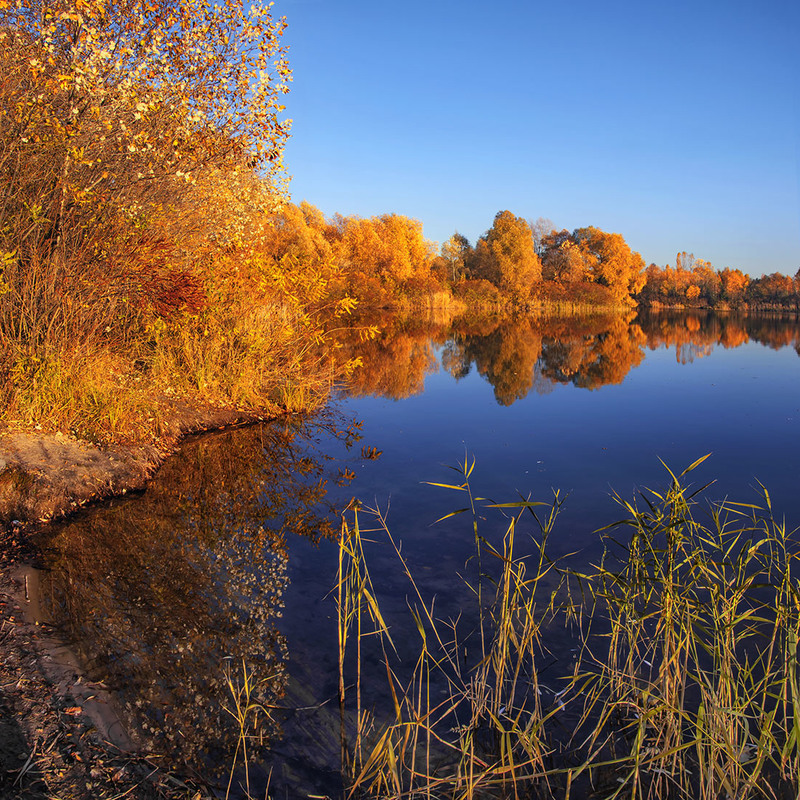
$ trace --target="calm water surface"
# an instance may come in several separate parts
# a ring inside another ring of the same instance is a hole
[[[274,789],[303,787],[307,794],[335,792],[337,782],[338,726],[335,603],[330,591],[335,584],[337,513],[353,496],[382,512],[426,593],[436,597],[440,614],[455,616],[470,599],[460,578],[472,549],[471,521],[464,515],[433,523],[464,504],[464,495],[425,483],[460,483],[460,475],[447,466],[475,460],[471,483],[476,494],[495,502],[568,496],[551,541],[553,555],[578,551],[576,564],[591,562],[601,552],[597,530],[622,516],[611,493],[631,500],[640,487],[664,488],[669,475],[659,459],[677,472],[708,452],[712,456],[691,475],[697,486],[714,480],[705,497],[758,503],[758,481],[768,487],[774,507],[794,529],[800,522],[800,325],[794,320],[662,315],[632,319],[527,320],[451,325],[385,319],[377,341],[344,347],[348,357],[361,353],[364,363],[352,386],[323,417],[232,431],[191,440],[144,494],[92,510],[47,534],[53,614],[81,649],[92,675],[115,687],[145,746],[224,773],[234,741],[224,711],[224,665],[239,671],[242,659],[264,678],[265,700],[278,708],[262,759]],[[387,544],[378,534],[369,552],[372,573],[401,649],[414,630],[402,630],[408,587]],[[508,522],[498,510],[483,509],[483,534],[500,536]]]

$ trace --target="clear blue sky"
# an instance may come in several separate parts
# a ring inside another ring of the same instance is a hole
[[[669,0],[593,0],[536,2],[455,0],[337,0],[277,0],[273,12],[289,20],[286,36],[294,78],[285,113],[294,121],[286,155],[293,201],[307,200],[325,212],[370,216],[393,211],[421,220],[427,237],[441,243],[457,230],[473,241],[491,226],[495,213],[506,208],[527,219],[549,217],[559,229],[592,225],[621,234],[649,262],[674,264],[677,251],[687,250],[719,267],[738,267],[754,276],[775,271],[794,274],[800,264],[800,0]]]

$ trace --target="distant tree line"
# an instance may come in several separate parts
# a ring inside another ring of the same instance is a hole
[[[646,270],[644,286],[638,298],[641,303],[652,306],[734,308],[744,307],[797,309],[800,305],[800,269],[792,278],[777,272],[757,278],[751,278],[740,270],[727,268],[716,271],[709,262],[696,258],[690,253],[682,252],[677,255],[675,267],[667,266],[662,268],[652,263]]]
[[[306,201],[298,206],[287,204],[272,219],[274,234],[269,253],[276,262],[290,261],[328,276],[328,294],[332,297],[350,297],[367,307],[392,306],[405,303],[441,303],[457,297],[471,304],[530,306],[556,304],[622,306],[639,304],[653,307],[798,308],[800,280],[776,273],[753,279],[738,269],[718,269],[686,252],[678,253],[675,266],[646,265],[641,255],[631,249],[621,234],[606,232],[594,226],[557,230],[550,220],[541,218],[528,221],[507,210],[498,212],[491,227],[473,244],[458,231],[439,247],[424,238],[421,222],[394,213],[367,218],[337,215],[329,219]]]
[[[405,302],[444,302],[453,297],[479,303],[525,306],[540,304],[552,296],[568,300],[578,298],[595,305],[632,304],[632,296],[642,288],[644,280],[644,261],[638,253],[632,251],[620,234],[608,233],[592,226],[572,231],[543,230],[540,223],[530,223],[506,210],[497,214],[491,227],[473,245],[458,231],[439,247],[424,238],[421,222],[395,213],[367,218],[337,215],[328,218],[306,201],[298,205],[286,204],[271,217],[272,236],[261,253],[277,264],[326,276],[328,298],[351,297],[366,307],[389,306]]]
[[[493,225],[477,242],[474,249],[461,234],[456,233],[442,246],[441,253],[448,266],[452,279],[485,280],[518,302],[546,299],[556,286],[583,284],[594,284],[606,290],[599,296],[612,303],[626,302],[642,288],[644,264],[642,257],[630,248],[620,234],[605,232],[595,227],[578,228],[571,232],[566,230],[556,231],[548,220],[526,221],[508,211],[501,211],[495,217]]]

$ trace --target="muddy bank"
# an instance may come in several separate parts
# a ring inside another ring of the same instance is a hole
[[[0,525],[15,521],[26,522],[45,521],[66,515],[89,502],[143,488],[160,465],[176,448],[182,438],[186,435],[264,420],[268,415],[234,410],[213,410],[181,409],[173,414],[169,424],[170,434],[155,444],[132,446],[116,445],[100,446],[60,434],[45,434],[35,431],[0,431]]]
[[[120,725],[105,685],[87,682],[73,654],[64,647],[41,614],[36,597],[36,572],[15,562],[32,557],[15,525],[0,532],[0,797],[30,800],[50,800],[54,798],[132,798],[136,800],[167,800],[211,798],[213,792],[198,779],[173,775],[168,764],[156,754],[138,752]]]
[[[142,488],[186,435],[256,422],[267,417],[251,412],[185,409],[171,419],[171,434],[156,444],[137,446],[99,446],[60,434],[47,434],[37,431],[0,431],[0,797],[40,799],[51,798],[136,798],[140,800],[201,800],[215,795],[200,775],[175,774],[167,758],[143,751],[121,723],[112,696],[104,685],[87,681],[76,655],[61,641],[42,614],[38,601],[37,555],[28,542],[30,524],[65,516],[87,503]]]

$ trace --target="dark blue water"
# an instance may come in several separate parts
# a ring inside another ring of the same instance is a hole
[[[743,502],[759,501],[759,480],[768,488],[774,505],[793,527],[800,523],[800,358],[793,343],[771,348],[752,339],[734,348],[711,344],[677,346],[643,341],[636,349],[635,364],[612,376],[617,381],[582,389],[580,374],[560,382],[543,374],[548,348],[560,342],[544,340],[543,354],[530,369],[527,393],[509,404],[497,401],[496,390],[473,362],[467,375],[455,379],[441,364],[445,345],[430,345],[434,363],[424,378],[424,391],[397,400],[378,396],[343,397],[338,403],[341,414],[363,420],[363,443],[383,452],[377,461],[351,459],[357,477],[346,492],[385,511],[393,533],[423,549],[436,546],[435,520],[463,504],[458,494],[429,486],[424,482],[459,483],[461,478],[447,466],[475,460],[471,483],[476,494],[503,503],[522,497],[548,502],[556,489],[569,496],[559,520],[558,539],[568,549],[588,546],[597,540],[594,532],[620,514],[611,496],[615,492],[630,501],[642,487],[663,488],[670,479],[664,464],[677,473],[699,458],[711,455],[689,478],[696,486],[715,480],[704,496],[718,501],[728,497]],[[687,349],[696,356],[687,362]]]
[[[713,481],[697,501],[763,502],[759,481],[767,487],[776,513],[791,529],[800,526],[800,327],[796,321],[700,317],[643,317],[628,324],[617,319],[508,321],[445,327],[394,321],[377,341],[363,345],[364,368],[333,403],[333,421],[229,433],[188,443],[143,496],[77,518],[51,542],[55,605],[73,611],[65,629],[95,656],[95,674],[130,693],[140,686],[148,705],[173,706],[176,728],[211,738],[221,722],[197,723],[198,672],[227,655],[254,661],[279,678],[271,691],[273,704],[303,710],[276,712],[286,736],[274,739],[268,757],[273,788],[300,786],[324,794],[336,787],[338,758],[337,659],[334,596],[338,514],[352,496],[380,513],[426,594],[445,617],[456,615],[471,600],[460,576],[469,573],[474,541],[470,514],[436,520],[469,504],[466,492],[434,487],[428,483],[462,484],[464,475],[449,467],[475,464],[470,478],[482,536],[499,544],[511,513],[485,507],[522,498],[545,502],[566,498],[549,543],[551,556],[571,554],[573,567],[600,557],[600,529],[625,515],[612,493],[633,501],[646,486],[660,491],[670,482],[665,465],[677,473],[707,453],[711,456],[686,478],[697,487]],[[373,579],[399,647],[413,646],[414,628],[403,628],[410,589],[384,532],[377,531],[368,552]],[[216,741],[192,743],[192,758],[225,761],[225,748]],[[80,602],[58,588],[59,574],[74,582],[77,573],[87,578]],[[360,442],[340,432],[353,422],[361,422]],[[364,527],[382,527],[364,510],[358,518]],[[156,731],[148,740],[154,748],[170,749]],[[224,690],[218,679],[208,691],[208,704]],[[537,534],[535,520],[525,514],[525,533]],[[165,547],[181,561],[180,571],[162,553]],[[75,549],[83,541],[93,543],[90,554]],[[126,697],[136,725],[136,700]],[[117,619],[112,635],[101,622]]]
[[[421,485],[421,481],[451,481],[455,476],[441,465],[475,458],[473,482],[478,493],[500,500],[513,500],[518,493],[547,500],[553,487],[571,493],[561,522],[582,540],[614,513],[608,494],[615,490],[630,499],[636,487],[662,485],[668,476],[659,459],[678,472],[702,455],[712,455],[692,476],[693,481],[717,480],[709,496],[752,500],[759,480],[768,486],[776,506],[796,515],[800,483],[800,359],[793,347],[772,350],[752,341],[735,349],[716,348],[703,358],[687,364],[678,363],[674,348],[664,347],[647,353],[645,360],[629,372],[622,383],[588,390],[571,385],[554,385],[548,394],[532,393],[508,407],[496,403],[491,386],[474,370],[458,382],[441,370],[426,377],[424,394],[397,401],[368,397],[344,400],[342,410],[364,420],[364,440],[384,452],[378,461],[363,464],[353,489],[362,499],[384,506],[391,502],[392,516],[402,525],[410,507],[417,518],[413,527],[449,508],[447,494]]]
[[[713,482],[697,499],[699,520],[708,502],[765,503],[760,481],[767,488],[777,517],[785,516],[788,528],[800,527],[800,364],[794,335],[781,337],[785,344],[767,346],[751,338],[734,348],[715,343],[706,329],[695,336],[680,322],[682,344],[659,343],[657,336],[641,338],[624,370],[598,370],[612,381],[584,389],[585,373],[565,374],[552,369],[559,356],[547,353],[564,342],[544,337],[541,354],[532,365],[523,358],[504,360],[530,369],[514,390],[497,397],[497,385],[509,387],[498,370],[474,362],[456,378],[443,366],[450,344],[428,343],[431,356],[423,391],[398,399],[370,395],[364,386],[359,397],[343,396],[337,404],[342,414],[363,420],[363,445],[383,451],[377,460],[350,459],[356,478],[342,496],[356,495],[365,505],[380,511],[427,598],[435,598],[440,618],[454,617],[472,601],[459,576],[469,574],[468,560],[474,552],[471,517],[465,514],[436,523],[439,518],[466,505],[465,493],[431,486],[425,482],[459,484],[464,477],[449,467],[474,463],[470,484],[479,501],[480,533],[499,546],[509,516],[486,505],[524,499],[551,502],[556,490],[565,501],[548,546],[553,558],[570,553],[570,565],[578,570],[598,561],[602,548],[599,529],[627,515],[612,495],[645,506],[638,493],[649,487],[660,492],[669,485],[668,466],[676,475],[698,459],[711,455],[685,478],[696,489]],[[334,696],[336,675],[334,604],[326,596],[335,572],[333,548],[314,548],[297,538],[290,549],[285,626],[295,658],[290,666],[301,682],[316,684],[319,699]],[[368,554],[374,581],[398,648],[414,653],[416,632],[406,609],[414,594],[384,533],[377,531]],[[313,732],[324,725],[318,717],[307,727],[302,776],[315,784]],[[523,514],[524,533],[537,534],[536,524]],[[366,511],[360,519],[365,528],[377,523]],[[422,380],[406,381],[417,389]]]

